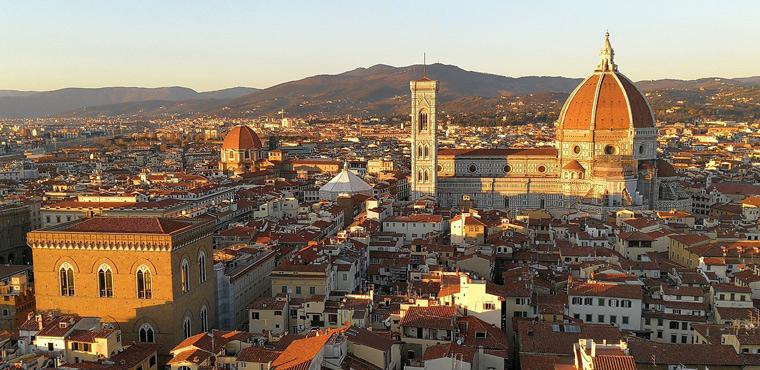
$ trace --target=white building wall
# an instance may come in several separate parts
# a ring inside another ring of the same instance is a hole
[[[612,324],[611,316],[615,317],[615,324],[623,330],[641,330],[642,306],[642,301],[639,299],[631,299],[612,297],[582,296],[574,296],[572,295],[568,297],[569,303],[569,312],[570,316],[575,317],[586,322]],[[614,306],[610,306],[610,300],[614,300],[621,301],[626,300],[631,302],[631,307]],[[628,324],[623,323],[623,317],[628,317]],[[576,298],[581,298],[581,304],[577,304]],[[588,320],[590,314],[590,322]]]

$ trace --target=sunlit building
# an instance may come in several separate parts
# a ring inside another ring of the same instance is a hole
[[[657,158],[657,131],[653,112],[644,96],[629,79],[619,72],[614,60],[614,52],[606,33],[597,68],[570,95],[561,111],[557,125],[555,147],[517,148],[438,149],[438,126],[436,117],[438,82],[425,77],[410,83],[412,98],[412,188],[414,198],[434,197],[442,207],[458,206],[465,197],[471,199],[475,207],[489,209],[522,209],[531,208],[562,209],[574,208],[603,217],[617,209],[690,209],[692,201],[675,187],[676,174],[669,163]]]
[[[103,321],[116,323],[123,333],[126,342],[155,342],[160,344],[159,354],[166,355],[174,344],[196,333],[208,331],[216,325],[213,266],[211,240],[212,224],[204,220],[125,217],[97,217],[34,231],[26,236],[35,258],[34,269],[37,310],[102,318]]]

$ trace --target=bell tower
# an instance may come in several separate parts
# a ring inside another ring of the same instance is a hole
[[[416,200],[426,196],[436,198],[437,168],[437,131],[436,108],[436,95],[438,91],[438,81],[423,77],[422,79],[410,81],[411,99],[411,126],[412,178],[412,199]]]

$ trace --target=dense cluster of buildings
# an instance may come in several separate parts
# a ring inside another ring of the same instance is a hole
[[[647,369],[760,369],[760,139],[756,123],[706,122],[696,125],[657,123],[646,99],[618,69],[606,37],[598,67],[567,99],[555,132],[539,123],[511,130],[457,126],[436,104],[438,82],[425,78],[411,82],[412,112],[410,121],[353,120],[309,130],[307,121],[288,119],[247,122],[217,120],[172,122],[172,127],[100,136],[97,144],[2,153],[0,177],[0,367],[139,370],[264,369]],[[12,130],[35,146],[47,136],[67,138],[56,125],[41,134]]]

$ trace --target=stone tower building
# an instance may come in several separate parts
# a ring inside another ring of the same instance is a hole
[[[411,97],[412,163],[412,199],[418,199],[426,196],[436,197],[437,144],[436,96],[438,89],[438,82],[425,77],[410,82]]]

